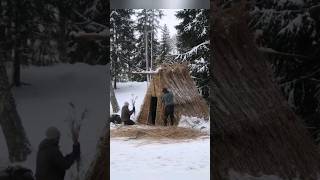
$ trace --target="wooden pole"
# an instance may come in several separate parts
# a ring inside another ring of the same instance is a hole
[[[148,45],[147,38],[148,34],[147,29],[145,24],[145,51],[146,65],[146,71],[148,71],[149,64],[148,63]],[[149,82],[149,78],[147,75],[147,82]]]

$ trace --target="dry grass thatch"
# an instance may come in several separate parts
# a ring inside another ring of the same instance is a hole
[[[289,107],[286,101],[272,78],[272,71],[265,58],[261,56],[253,41],[253,38],[247,26],[247,17],[239,7],[228,9],[214,12],[212,20],[214,21],[212,28],[211,39],[213,43],[214,57],[214,68],[212,62],[210,67],[214,69],[214,74],[211,78],[214,95],[210,97],[214,107],[212,112],[215,119],[213,123],[212,129],[214,133],[211,138],[214,140],[212,155],[213,169],[213,179],[227,179],[227,174],[230,169],[243,173],[254,175],[266,174],[270,175],[272,174],[277,175],[285,179],[292,179],[295,177],[305,180],[315,180],[320,169],[320,163],[319,154],[310,136],[300,120]]]
[[[202,118],[209,118],[209,110],[208,106],[206,102],[199,93],[195,83],[191,77],[188,69],[187,65],[183,64],[174,64],[172,65],[164,64],[158,72],[159,73],[154,74],[147,91],[137,122],[145,124],[148,124],[149,113],[151,100],[151,97],[157,97],[157,105],[155,125],[163,125],[163,121],[164,109],[161,101],[162,91],[163,88],[167,88],[174,93],[175,106],[175,114],[176,120],[175,125],[179,122],[181,115],[197,117]]]
[[[109,150],[110,146],[109,143],[110,136],[109,131],[105,130],[105,132],[100,138],[97,147],[97,152],[95,157],[88,170],[86,174],[85,180],[100,180],[109,179],[110,177],[110,161]]]
[[[111,138],[120,137],[127,137],[131,139],[139,139],[160,140],[165,140],[169,139],[176,140],[195,139],[199,137],[208,135],[207,133],[197,130],[188,128],[176,127],[164,127],[146,128],[132,127],[125,126],[127,127],[122,127],[118,129],[115,129],[111,130]]]

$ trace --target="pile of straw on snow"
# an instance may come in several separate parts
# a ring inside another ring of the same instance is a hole
[[[136,126],[125,126],[127,127],[123,127],[116,129],[112,129],[110,135],[111,133],[111,138],[120,137],[127,137],[131,139],[144,139],[155,140],[170,139],[177,140],[194,139],[198,138],[202,136],[206,136],[209,135],[205,132],[202,132],[198,130],[194,129],[179,127],[163,127],[159,126],[151,128],[143,128]]]

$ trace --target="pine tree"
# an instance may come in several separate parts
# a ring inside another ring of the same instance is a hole
[[[175,26],[178,32],[177,41],[178,39],[178,44],[177,44],[179,52],[182,53],[189,51],[192,48],[204,42],[209,39],[209,35],[208,37],[209,31],[209,10],[201,9],[185,9],[187,10],[182,10],[177,12],[176,17],[182,21],[179,25]]]
[[[116,90],[116,82],[120,80],[124,80],[128,78],[127,73],[130,72],[130,69],[133,65],[131,61],[133,57],[135,49],[135,44],[134,29],[134,25],[131,17],[134,11],[130,9],[118,9],[116,10],[112,10],[110,16],[110,32],[113,34],[110,38],[111,47],[110,45],[110,56],[112,68],[112,75],[114,82],[114,87]]]
[[[180,55],[176,57],[182,61],[189,61],[189,67],[191,71],[191,75],[194,77],[198,87],[202,92],[203,96],[206,98],[208,97],[209,89],[208,84],[209,70],[208,66],[209,58],[209,42],[209,10],[201,9],[186,9],[177,12],[176,17],[181,20],[180,24],[176,26],[178,32],[177,41],[177,47]]]
[[[3,38],[1,38],[2,44],[1,42],[2,47],[0,48],[4,50],[3,54],[5,61],[13,64],[13,72],[12,76],[13,82],[16,86],[21,86],[20,75],[20,64],[25,64],[29,61],[31,47],[29,46],[31,38],[37,33],[37,22],[32,18],[37,15],[36,10],[36,5],[34,1],[28,0],[24,1],[14,0],[11,1],[7,0],[2,0],[0,6],[0,18],[1,22],[0,24],[3,31]]]
[[[170,44],[171,42],[170,35],[167,25],[165,24],[162,30],[162,37],[160,47],[160,62],[157,63],[160,64],[164,62],[165,62],[166,58],[167,54],[168,56],[171,50],[171,44]]]

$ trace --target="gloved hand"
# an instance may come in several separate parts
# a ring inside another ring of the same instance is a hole
[[[76,159],[79,159],[80,157],[80,143],[75,143],[73,146],[73,153]]]

